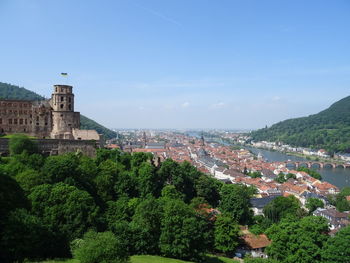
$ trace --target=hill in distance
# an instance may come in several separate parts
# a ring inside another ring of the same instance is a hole
[[[268,128],[265,128],[252,132],[251,135],[254,141],[279,141],[293,146],[306,147],[317,149],[323,148],[332,153],[337,152],[350,152],[350,95],[340,100],[333,104],[327,109],[316,114],[306,117],[290,119],[277,123]]]
[[[29,90],[13,85],[5,83],[0,82],[0,98],[5,99],[31,100],[41,100],[45,99],[45,98]],[[115,138],[117,134],[113,131],[84,116],[82,114],[81,117],[81,129],[92,129],[96,130],[99,134],[103,134],[106,139],[108,139]]]

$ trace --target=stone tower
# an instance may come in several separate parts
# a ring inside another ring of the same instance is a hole
[[[51,138],[58,139],[74,139],[73,134],[73,129],[80,129],[80,112],[74,112],[74,95],[72,91],[73,87],[66,85],[54,85],[54,91],[50,102],[52,109],[52,127]]]

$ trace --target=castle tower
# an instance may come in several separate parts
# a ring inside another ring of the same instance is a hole
[[[80,129],[80,112],[74,112],[74,95],[72,91],[73,87],[66,85],[54,85],[54,89],[50,103],[53,110],[52,113],[52,127],[51,138],[58,139],[74,139],[73,135],[72,133],[73,129]]]

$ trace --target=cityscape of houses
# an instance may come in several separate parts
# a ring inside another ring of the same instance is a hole
[[[322,216],[328,220],[332,235],[343,227],[350,224],[348,212],[339,213],[327,200],[327,196],[339,193],[338,187],[327,182],[316,179],[305,172],[287,168],[283,163],[275,162],[268,162],[261,157],[255,155],[246,149],[223,143],[219,143],[213,140],[205,140],[203,135],[172,131],[131,131],[125,130],[118,133],[124,138],[122,144],[109,143],[108,148],[121,148],[125,151],[132,152],[149,152],[154,154],[156,160],[160,162],[168,158],[178,162],[188,161],[199,170],[227,184],[242,184],[256,187],[257,193],[255,197],[251,199],[251,207],[255,215],[262,215],[265,206],[278,196],[295,196],[304,207],[308,198],[316,198],[321,199],[325,206],[314,211],[314,215]],[[329,157],[325,151],[321,150],[315,151],[303,148],[294,148],[287,145],[278,145],[268,142],[253,143],[253,147],[261,147],[270,149],[300,152],[325,158]],[[251,254],[254,253],[259,256],[264,256],[263,250],[269,243],[264,235],[252,238],[248,233],[245,237]],[[243,143],[247,140],[249,136],[232,133],[226,133],[221,137],[224,141],[228,139]],[[276,181],[277,176],[294,174],[292,178],[286,179],[282,184]],[[255,178],[248,174],[258,172],[260,176]]]

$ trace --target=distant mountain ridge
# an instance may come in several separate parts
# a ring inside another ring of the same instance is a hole
[[[350,152],[350,95],[334,103],[327,109],[316,114],[305,117],[286,120],[275,124],[268,128],[258,130],[251,133],[253,140],[258,141],[266,140],[267,141],[280,141],[294,146],[307,147],[318,149],[323,148],[331,152]]]
[[[8,99],[31,100],[41,100],[46,99],[42,96],[41,96],[34,92],[18,86],[0,82],[0,98],[4,99]],[[103,134],[106,139],[109,139],[114,138],[118,135],[113,131],[82,115],[81,116],[81,129],[93,129],[97,131],[98,133]]]

